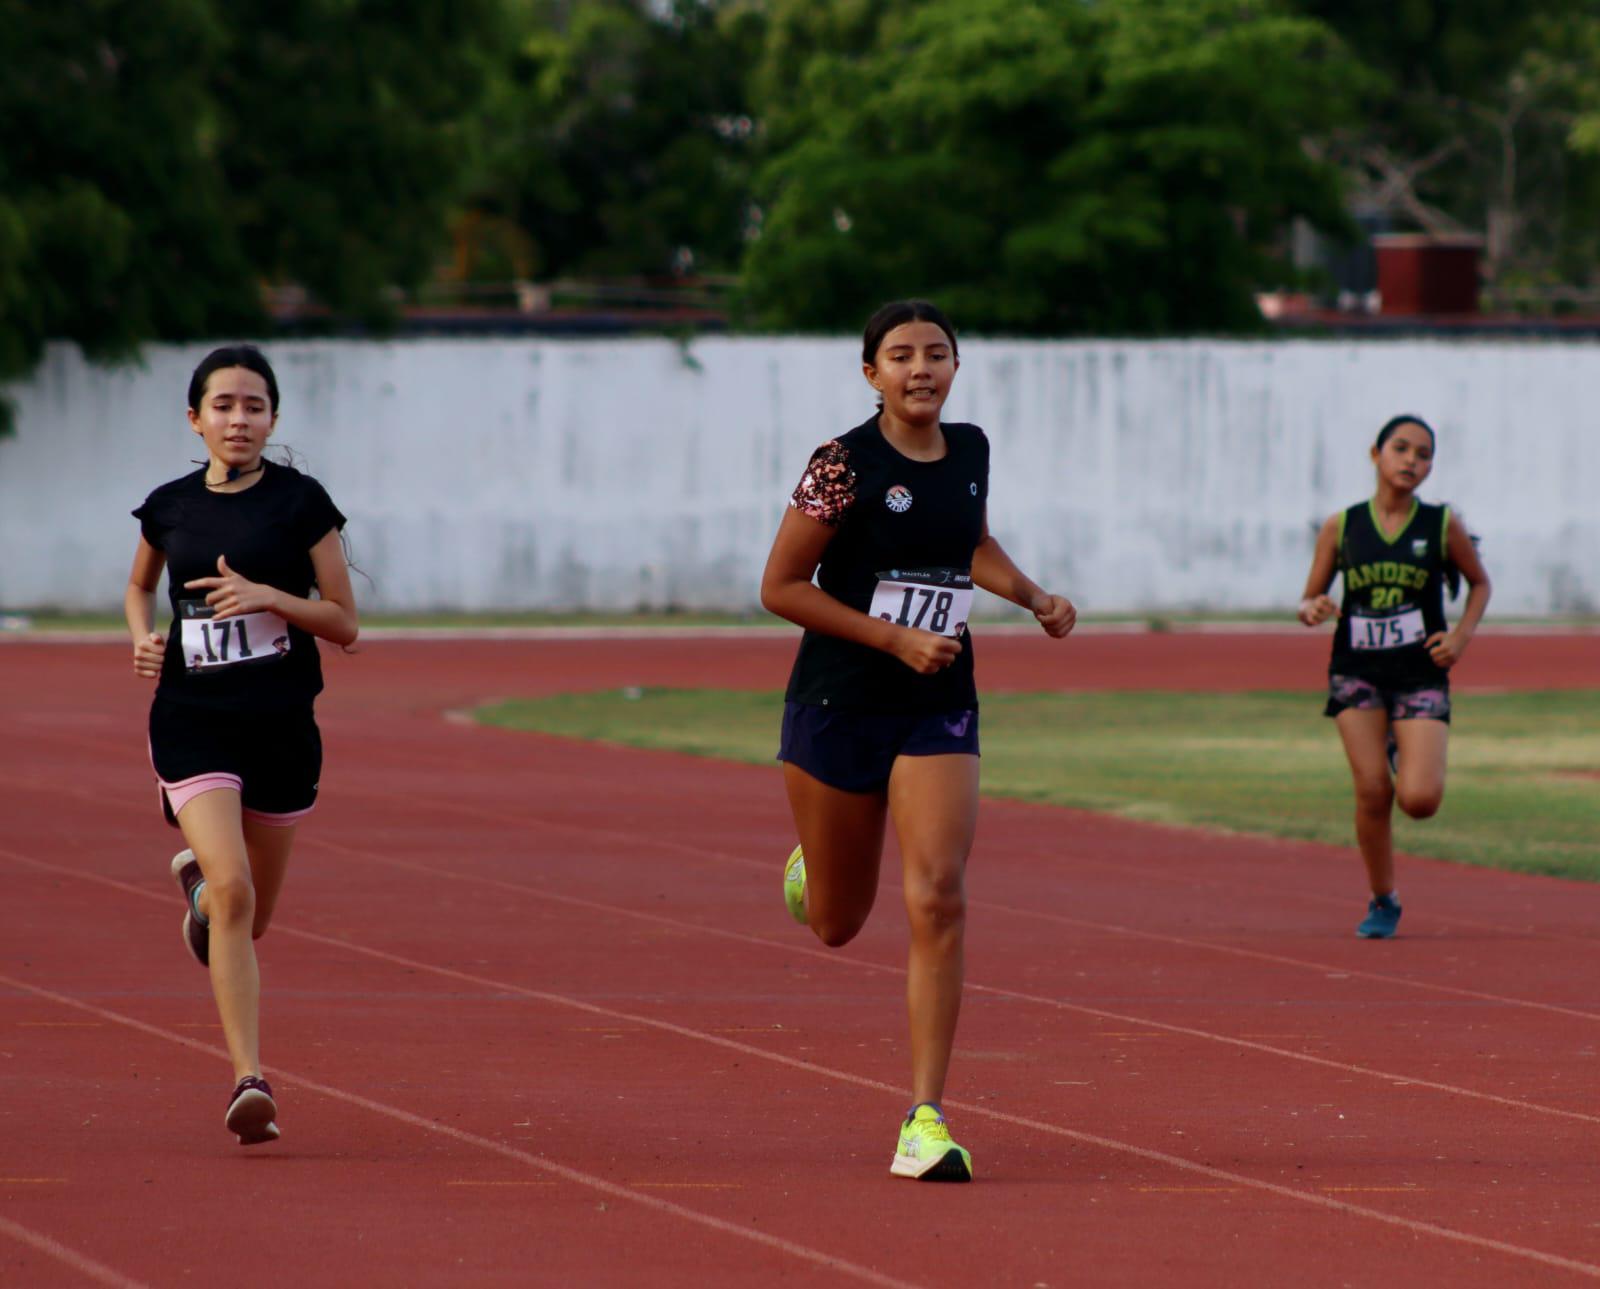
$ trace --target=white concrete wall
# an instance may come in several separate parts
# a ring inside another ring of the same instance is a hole
[[[1440,430],[1439,461],[1423,495],[1454,502],[1481,534],[1501,613],[1600,612],[1600,436],[1586,396],[1600,385],[1600,344],[1488,342],[970,342],[946,414],[984,424],[994,444],[991,527],[1035,578],[1076,597],[1085,611],[1281,608],[1298,600],[1317,522],[1372,490],[1367,448],[1379,425],[1396,411],[1420,412]],[[872,408],[851,340],[711,338],[684,345],[661,339],[586,341],[493,339],[271,344],[284,398],[277,440],[292,445],[349,516],[352,550],[377,587],[358,584],[365,605],[379,609],[753,608],[763,559],[786,498],[814,445],[864,419]],[[127,511],[201,453],[182,416],[188,374],[207,346],[152,346],[140,367],[100,370],[58,345],[30,383],[16,387],[17,435],[0,441],[0,607],[115,608],[138,532]]]

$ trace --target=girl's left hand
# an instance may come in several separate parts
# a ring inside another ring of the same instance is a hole
[[[1031,602],[1030,609],[1048,635],[1054,638],[1063,638],[1072,631],[1076,621],[1076,610],[1072,602],[1064,597],[1047,593],[1042,593]]]
[[[1426,640],[1426,647],[1434,662],[1440,667],[1448,669],[1460,660],[1466,651],[1467,641],[1457,636],[1455,631],[1435,633]]]
[[[213,607],[215,620],[273,609],[278,593],[275,588],[248,581],[228,567],[225,556],[219,556],[217,563],[219,576],[196,579],[185,583],[185,589],[209,589],[204,601]]]

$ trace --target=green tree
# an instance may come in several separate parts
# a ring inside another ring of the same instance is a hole
[[[1580,116],[1600,73],[1594,5],[1547,0],[1302,0],[1303,9],[1333,26],[1376,74],[1365,83],[1361,112],[1349,126],[1328,136],[1324,154],[1344,170],[1355,206],[1405,227],[1439,233],[1472,232],[1486,236],[1486,269],[1490,278],[1503,283],[1592,276],[1600,243],[1595,213],[1600,194],[1600,155],[1587,149]]]
[[[205,147],[217,117],[206,82],[208,68],[223,54],[226,40],[208,0],[152,0],[139,8],[106,0],[75,6],[39,6],[23,0],[2,0],[0,26],[7,34],[0,66],[0,380],[28,372],[51,337],[75,341],[94,359],[121,358],[150,336],[188,337],[210,326],[244,327],[260,316],[250,291],[248,264],[226,229],[226,191]]]
[[[289,0],[146,0],[138,5],[102,0],[56,5],[0,0],[0,381],[26,375],[50,339],[72,340],[97,361],[126,357],[144,341],[258,332],[264,325],[261,284],[295,281],[331,310],[377,318],[392,308],[391,288],[410,286],[432,269],[441,248],[444,220],[464,176],[461,120],[475,105],[500,29],[500,0]]]
[[[946,304],[967,327],[1022,332],[1187,331],[1258,326],[1251,290],[1286,272],[1270,254],[1286,222],[1298,214],[1327,229],[1345,227],[1337,174],[1308,156],[1301,138],[1338,122],[1358,70],[1325,26],[1275,4],[1209,0],[934,0],[834,27],[850,36],[843,49],[826,48],[827,22],[774,24],[802,53],[767,63],[766,91],[788,96],[761,106],[774,125],[775,149],[759,180],[764,230],[746,259],[746,291],[754,315],[771,326],[852,326],[882,297],[926,293]]]
[[[515,10],[519,33],[508,65],[496,82],[479,136],[471,212],[515,226],[524,235],[522,275],[665,275],[678,271],[732,271],[741,253],[755,125],[747,102],[748,69],[760,47],[763,12],[748,0],[677,0],[665,5],[648,0],[522,0]]]
[[[502,0],[217,0],[235,36],[227,56],[212,63],[209,84],[221,118],[213,152],[229,193],[233,231],[262,278],[304,286],[315,300],[337,313],[381,321],[392,312],[391,291],[415,284],[432,271],[441,256],[448,217],[461,198],[466,179],[470,128],[509,35]]]

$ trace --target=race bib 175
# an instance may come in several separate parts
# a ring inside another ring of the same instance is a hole
[[[872,616],[901,625],[925,630],[954,638],[965,632],[973,596],[971,573],[959,569],[933,568],[929,569],[898,569],[880,572],[869,611]]]
[[[192,672],[286,656],[290,648],[289,628],[284,619],[270,612],[258,612],[217,620],[212,607],[203,601],[186,600],[179,603],[182,653],[185,669]]]
[[[1412,608],[1386,616],[1371,616],[1352,613],[1350,620],[1350,643],[1352,649],[1361,651],[1394,649],[1419,643],[1427,637],[1421,608]]]

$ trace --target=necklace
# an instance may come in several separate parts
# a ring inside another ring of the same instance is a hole
[[[240,470],[234,467],[227,467],[225,479],[214,482],[207,477],[204,481],[205,485],[208,489],[214,489],[248,475],[262,471],[266,463],[264,457],[255,466],[245,470]],[[206,474],[209,475],[209,464]]]

